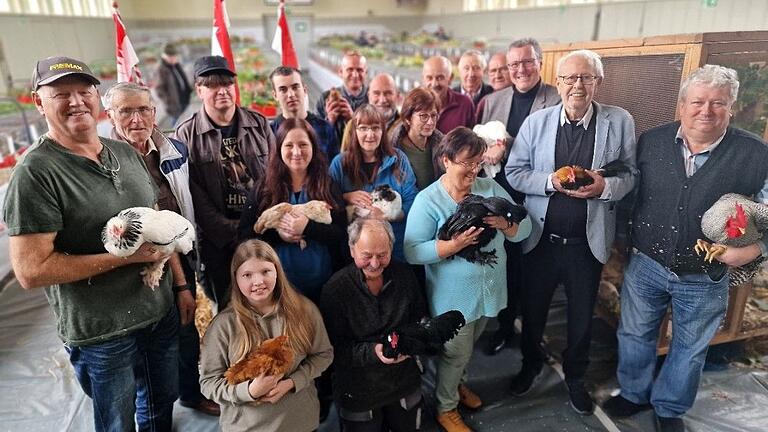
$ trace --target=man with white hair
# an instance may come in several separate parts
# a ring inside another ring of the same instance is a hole
[[[487,66],[485,58],[483,54],[476,50],[468,50],[461,55],[458,64],[458,69],[460,77],[460,84],[454,87],[453,90],[469,97],[476,106],[483,97],[493,92],[494,88],[482,81]]]
[[[165,136],[156,126],[156,110],[149,88],[131,82],[122,82],[110,87],[104,97],[105,108],[113,127],[111,134],[112,139],[128,142],[143,160],[158,192],[157,201],[159,210],[169,210],[180,214],[195,224],[194,211],[189,184],[189,151],[182,142]],[[180,258],[175,256],[169,261],[174,280],[173,289],[180,318],[179,339],[179,396],[181,405],[188,407],[209,415],[219,415],[219,408],[216,403],[205,398],[200,392],[199,375],[200,336],[194,324],[196,282],[194,253]]]
[[[523,359],[522,369],[512,381],[511,390],[516,397],[527,394],[542,371],[545,358],[539,346],[546,324],[548,311],[555,288],[562,282],[567,298],[567,346],[563,354],[563,368],[572,408],[580,414],[587,415],[593,413],[594,405],[585,387],[584,378],[589,361],[592,316],[603,264],[608,260],[615,233],[616,203],[632,190],[635,182],[635,127],[631,115],[624,109],[594,102],[594,97],[603,79],[603,67],[599,56],[592,51],[578,50],[561,57],[557,67],[557,88],[563,103],[534,113],[523,122],[506,166],[507,179],[513,188],[526,194],[525,205],[533,223],[532,233],[523,243],[524,287],[521,298],[523,321],[521,348]],[[554,173],[563,166],[579,166],[587,168],[585,172],[592,184],[573,188]],[[612,161],[621,161],[629,167],[629,172],[615,177],[605,178],[593,171]]]
[[[443,56],[434,56],[429,58],[424,62],[422,70],[422,85],[436,92],[440,98],[442,108],[437,123],[437,129],[445,134],[459,126],[471,128],[475,125],[474,106],[470,98],[450,88],[450,84],[452,77],[452,66],[449,60]]]
[[[709,343],[721,322],[727,307],[729,279],[726,266],[740,266],[768,253],[766,238],[746,247],[728,247],[726,252],[710,264],[697,256],[693,248],[697,239],[705,238],[701,228],[701,216],[725,193],[738,193],[768,204],[768,146],[757,136],[729,125],[739,85],[736,71],[721,66],[705,65],[686,78],[680,88],[678,102],[679,120],[645,132],[638,141],[637,165],[641,174],[633,220],[632,253],[625,271],[621,299],[621,320],[618,333],[619,361],[617,372],[621,393],[607,401],[604,407],[611,416],[624,417],[653,408],[659,431],[685,431],[682,417],[694,402]],[[669,353],[655,378],[657,358],[656,349],[660,323],[671,303],[673,330]]]

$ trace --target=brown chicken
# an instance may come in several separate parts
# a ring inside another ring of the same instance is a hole
[[[254,230],[257,234],[261,234],[268,229],[277,228],[280,220],[284,214],[293,211],[297,211],[302,213],[309,219],[319,223],[330,224],[332,221],[329,205],[323,201],[317,200],[313,200],[303,204],[292,205],[288,203],[281,203],[271,207],[263,212],[258,219],[254,226]]]
[[[272,339],[268,339],[264,341],[253,351],[247,357],[231,366],[227,370],[224,375],[230,385],[234,385],[254,378],[261,375],[273,376],[287,373],[293,364],[295,355],[288,344],[288,336],[283,335]]]
[[[566,165],[558,169],[554,174],[559,181],[562,187],[567,190],[575,190],[583,186],[587,186],[594,183],[594,179],[586,172],[585,168],[574,165],[570,166]],[[620,175],[622,173],[627,173],[631,171],[629,167],[625,163],[620,160],[615,160],[594,171],[602,177],[612,177]]]
[[[335,102],[341,99],[343,97],[342,96],[340,92],[337,88],[331,88],[328,94],[327,100],[331,102]]]

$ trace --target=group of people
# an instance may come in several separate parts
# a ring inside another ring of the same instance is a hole
[[[259,114],[235,103],[235,75],[223,57],[208,56],[195,60],[193,88],[203,105],[166,137],[155,125],[156,109],[149,89],[132,83],[118,83],[105,92],[104,104],[114,130],[109,138],[96,134],[100,83],[83,62],[63,56],[39,60],[33,74],[33,100],[50,128],[28,152],[12,174],[5,205],[13,270],[24,289],[43,287],[58,321],[58,329],[83,390],[93,401],[95,430],[171,430],[173,401],[219,417],[223,430],[314,431],[334,401],[344,431],[418,431],[424,407],[419,359],[404,355],[385,357],[382,336],[387,330],[456,309],[467,322],[436,357],[436,420],[446,431],[470,431],[458,408],[479,409],[484,401],[468,387],[466,371],[476,342],[492,318],[500,323],[485,351],[493,355],[510,344],[515,317],[522,315],[522,367],[509,385],[512,395],[525,397],[542,373],[545,357],[541,347],[553,291],[562,283],[567,297],[567,344],[562,361],[571,407],[586,416],[595,410],[584,376],[588,367],[592,317],[602,267],[609,258],[615,234],[617,201],[635,191],[632,249],[621,294],[618,377],[621,393],[603,403],[608,414],[622,418],[652,408],[660,431],[683,431],[682,417],[694,402],[707,347],[726,309],[728,284],[727,266],[738,266],[768,254],[765,242],[728,250],[710,265],[694,255],[701,214],[724,193],[735,192],[768,201],[768,148],[758,137],[728,125],[739,86],[734,70],[707,64],[684,79],[679,94],[679,120],[643,133],[636,142],[633,116],[623,109],[594,101],[605,75],[600,57],[590,50],[573,51],[558,60],[555,86],[541,81],[542,51],[535,39],[520,39],[487,61],[481,53],[468,50],[459,60],[460,85],[452,90],[452,64],[440,55],[424,61],[422,85],[401,97],[392,77],[382,73],[368,80],[366,58],[355,51],[344,54],[339,71],[343,84],[324,93],[311,113],[300,71],[281,65],[269,77],[282,113],[270,123]],[[198,244],[189,256],[172,255],[159,288],[144,287],[140,273],[144,263],[167,259],[149,242],[125,259],[105,253],[100,234],[106,221],[125,208],[140,206],[178,212],[197,226]],[[502,198],[525,206],[529,215],[517,224],[495,214],[445,241],[437,233],[468,195]],[[285,375],[262,375],[232,386],[223,374],[267,340],[285,334],[295,359]],[[297,210],[283,214],[258,234],[253,225],[277,203],[297,205],[323,200],[332,218],[324,224]],[[218,310],[201,344],[193,320],[197,278]],[[670,303],[674,312],[670,353],[656,375],[656,343],[660,322]],[[457,253],[478,243],[485,229],[495,233],[483,250],[494,250],[499,262],[495,267],[463,259]],[[573,190],[553,173],[562,166],[584,166],[590,183]],[[510,138],[488,143],[469,128],[495,120],[503,123]],[[401,209],[386,213],[373,203],[377,187],[386,185],[401,197]],[[618,160],[627,170],[616,177],[602,177],[597,168]],[[499,164],[504,168],[491,174],[483,168]],[[741,175],[726,175],[732,166],[739,166]]]

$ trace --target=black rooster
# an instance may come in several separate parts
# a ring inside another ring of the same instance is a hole
[[[452,310],[432,318],[424,320],[418,323],[409,323],[388,331],[380,340],[383,345],[383,355],[388,358],[395,358],[399,355],[433,355],[438,354],[444,343],[452,339],[465,324],[465,318],[461,312]]]
[[[500,197],[491,197],[485,198],[478,195],[470,194],[459,203],[456,211],[442,226],[438,232],[438,240],[448,240],[472,227],[484,228],[478,239],[478,243],[466,247],[456,254],[470,262],[493,266],[497,261],[496,249],[484,252],[479,250],[490,243],[496,233],[495,229],[491,228],[482,221],[485,216],[503,216],[509,223],[519,223],[528,215],[525,208]]]

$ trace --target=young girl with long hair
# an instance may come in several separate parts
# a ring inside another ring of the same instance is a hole
[[[296,291],[289,282],[276,253],[267,243],[259,240],[248,240],[237,247],[231,265],[232,286],[230,306],[216,316],[204,337],[201,356],[201,391],[208,398],[221,405],[220,427],[225,431],[274,431],[297,432],[315,430],[319,424],[319,402],[313,381],[332,363],[332,349],[320,313],[315,305]],[[264,341],[285,334],[295,357],[293,365],[284,376],[262,376],[234,385],[229,385],[223,374],[229,367],[243,359]]]

